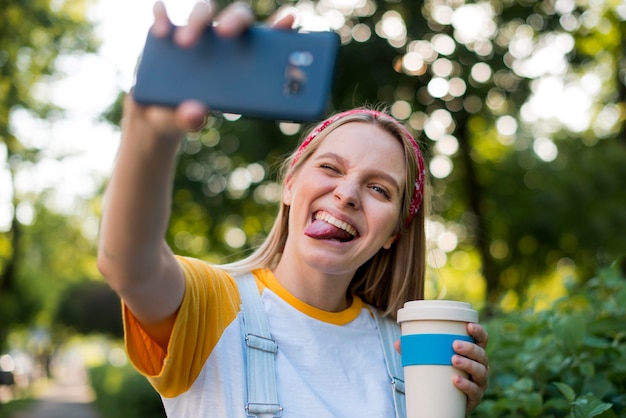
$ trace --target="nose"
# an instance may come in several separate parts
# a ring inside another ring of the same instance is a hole
[[[348,179],[344,178],[343,180],[339,182],[335,188],[334,193],[335,199],[343,206],[350,207],[357,210],[360,206],[360,202],[358,185]]]

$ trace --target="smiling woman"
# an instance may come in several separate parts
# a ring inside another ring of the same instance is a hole
[[[304,407],[310,416],[404,416],[403,396],[393,384],[403,372],[396,370],[391,380],[389,364],[398,362],[393,340],[400,332],[394,316],[406,301],[424,298],[425,240],[424,225],[425,166],[419,146],[409,131],[396,119],[384,112],[359,108],[334,115],[313,128],[283,165],[279,185],[279,212],[267,238],[254,253],[240,261],[225,265],[212,265],[197,258],[176,256],[164,240],[169,221],[174,170],[180,145],[187,132],[198,130],[206,120],[207,109],[199,102],[189,100],[174,108],[141,105],[130,95],[125,99],[121,142],[116,165],[106,192],[98,258],[99,269],[123,301],[127,351],[134,365],[161,394],[168,416],[256,416],[269,413],[286,417],[300,416]],[[234,3],[219,14],[207,13],[206,3],[195,8],[187,26],[172,29],[165,8],[160,3],[154,8],[155,25],[181,45],[195,42],[209,23],[218,36],[238,36],[253,23],[250,9]],[[456,345],[455,365],[470,376],[451,382],[469,398],[468,410],[474,409],[487,386],[486,331],[475,323],[467,330],[479,343]],[[286,30],[294,24],[293,15],[272,20],[275,28]],[[236,245],[238,231],[229,230],[231,242]]]

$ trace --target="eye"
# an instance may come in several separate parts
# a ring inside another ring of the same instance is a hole
[[[387,200],[391,200],[391,195],[388,190],[384,187],[379,185],[373,185],[369,188],[382,196]]]
[[[340,174],[340,170],[336,167],[333,165],[326,163],[322,163],[318,166],[325,171],[327,171],[336,174]]]

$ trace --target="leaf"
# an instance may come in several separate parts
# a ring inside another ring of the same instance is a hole
[[[579,418],[591,418],[599,415],[608,410],[612,408],[612,403],[606,403],[602,401],[596,397],[592,395],[585,395],[576,399],[576,400],[573,404],[572,412],[574,413],[574,417]]]
[[[524,377],[515,382],[513,386],[517,391],[522,392],[528,392],[532,391],[533,387],[533,380],[527,377]]]
[[[579,367],[582,375],[588,377],[593,377],[595,374],[595,368],[594,364],[590,361],[585,361],[581,362]]]
[[[574,402],[576,398],[576,395],[573,389],[568,385],[564,383],[556,382],[554,382],[554,384],[568,401],[570,402]]]
[[[612,407],[612,403],[604,403],[604,402],[594,406],[594,407],[590,412],[590,417],[593,417],[601,414],[606,411],[610,410]]]
[[[540,416],[542,409],[542,397],[537,393],[530,393],[523,397],[524,405],[525,409],[528,413],[528,416]]]
[[[558,343],[566,350],[572,352],[576,352],[582,345],[585,337],[586,329],[584,320],[581,316],[575,315],[567,315],[560,317],[556,317],[553,322],[552,327],[554,335]]]

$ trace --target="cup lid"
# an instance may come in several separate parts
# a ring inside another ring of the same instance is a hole
[[[478,312],[472,308],[470,304],[465,302],[446,300],[418,300],[405,303],[403,308],[397,312],[397,323],[408,321],[417,320],[442,320],[468,322],[478,323]]]

